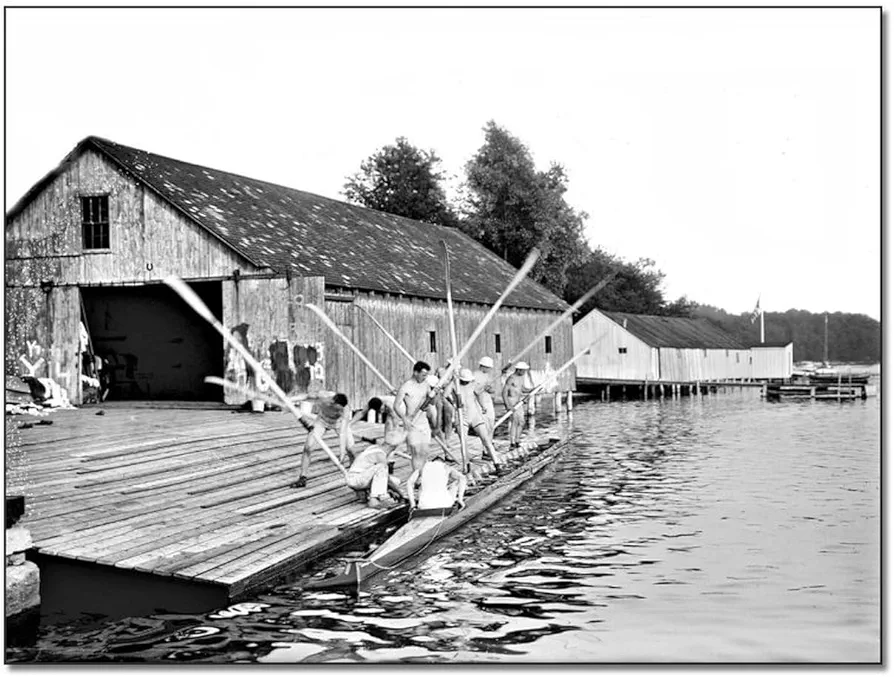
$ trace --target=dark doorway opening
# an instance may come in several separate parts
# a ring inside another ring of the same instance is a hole
[[[170,288],[162,284],[141,286],[115,287],[82,287],[81,291],[93,352],[102,359],[108,374],[108,400],[166,400],[223,401],[222,388],[204,383],[205,375],[222,375],[224,358],[223,338]],[[220,282],[202,282],[189,284],[217,318],[222,315],[222,286]]]

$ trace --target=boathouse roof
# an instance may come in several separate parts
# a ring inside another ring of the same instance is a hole
[[[327,285],[422,297],[443,299],[445,292],[442,240],[447,242],[451,255],[452,294],[455,300],[493,305],[517,271],[514,267],[457,229],[397,216],[264,181],[173,159],[92,136],[82,140],[57,168],[40,181],[7,213],[7,223],[26,207],[73,159],[90,148],[111,160],[122,171],[164,199],[185,216],[258,267],[305,276],[324,276]],[[546,288],[527,278],[506,298],[505,306],[563,311],[569,306]]]
[[[725,349],[748,350],[747,346],[705,319],[695,319],[676,317],[645,315],[618,312],[600,311],[632,334],[652,347],[665,348],[710,349]]]

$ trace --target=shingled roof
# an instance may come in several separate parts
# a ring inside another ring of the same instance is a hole
[[[328,285],[440,299],[445,297],[443,255],[440,240],[447,241],[451,254],[452,293],[455,300],[493,304],[517,272],[515,268],[457,229],[416,221],[270,183],[161,156],[92,136],[83,140],[57,169],[35,186],[7,215],[7,222],[17,213],[73,158],[88,148],[94,149],[255,265],[306,276],[323,276]],[[509,306],[562,311],[569,306],[538,283],[526,278],[503,304]]]
[[[711,349],[725,349],[748,350],[747,346],[705,319],[694,319],[675,317],[645,315],[617,312],[600,311],[623,327],[632,334],[652,347],[664,348]]]

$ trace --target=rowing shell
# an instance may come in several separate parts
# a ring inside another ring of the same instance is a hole
[[[524,465],[512,471],[466,499],[466,507],[460,510],[444,509],[416,510],[412,513],[408,522],[399,529],[384,543],[366,558],[348,563],[344,571],[333,577],[309,582],[303,587],[308,590],[359,588],[360,584],[382,571],[394,568],[403,561],[419,553],[432,543],[470,520],[492,506],[540,471],[559,455],[569,441],[552,438],[549,442],[542,444],[529,456]]]

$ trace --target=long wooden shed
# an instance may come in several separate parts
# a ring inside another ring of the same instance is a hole
[[[750,349],[706,320],[674,317],[642,315],[594,309],[574,325],[574,341],[579,350],[593,342],[593,349],[577,363],[577,373],[581,378],[594,379],[640,381],[697,382],[751,378]]]
[[[83,140],[6,214],[6,372],[55,379],[75,404],[82,401],[85,351],[107,358],[115,376],[112,397],[120,399],[195,399],[241,403],[245,397],[204,385],[205,375],[223,375],[240,383],[250,380],[244,361],[161,281],[172,273],[186,279],[227,327],[268,367],[286,392],[301,393],[319,386],[345,392],[354,408],[385,389],[375,375],[304,305],[310,302],[320,306],[396,387],[409,376],[412,365],[357,306],[362,306],[418,359],[443,365],[451,353],[446,307],[442,240],[450,247],[459,344],[463,344],[517,272],[512,266],[458,230],[387,214],[274,184],[173,159],[91,136]],[[489,354],[499,366],[555,320],[568,307],[561,299],[528,278],[509,297],[468,354],[467,367]],[[548,377],[573,354],[571,319],[560,324],[527,357],[535,380]],[[573,390],[573,368],[554,380],[558,390]]]

